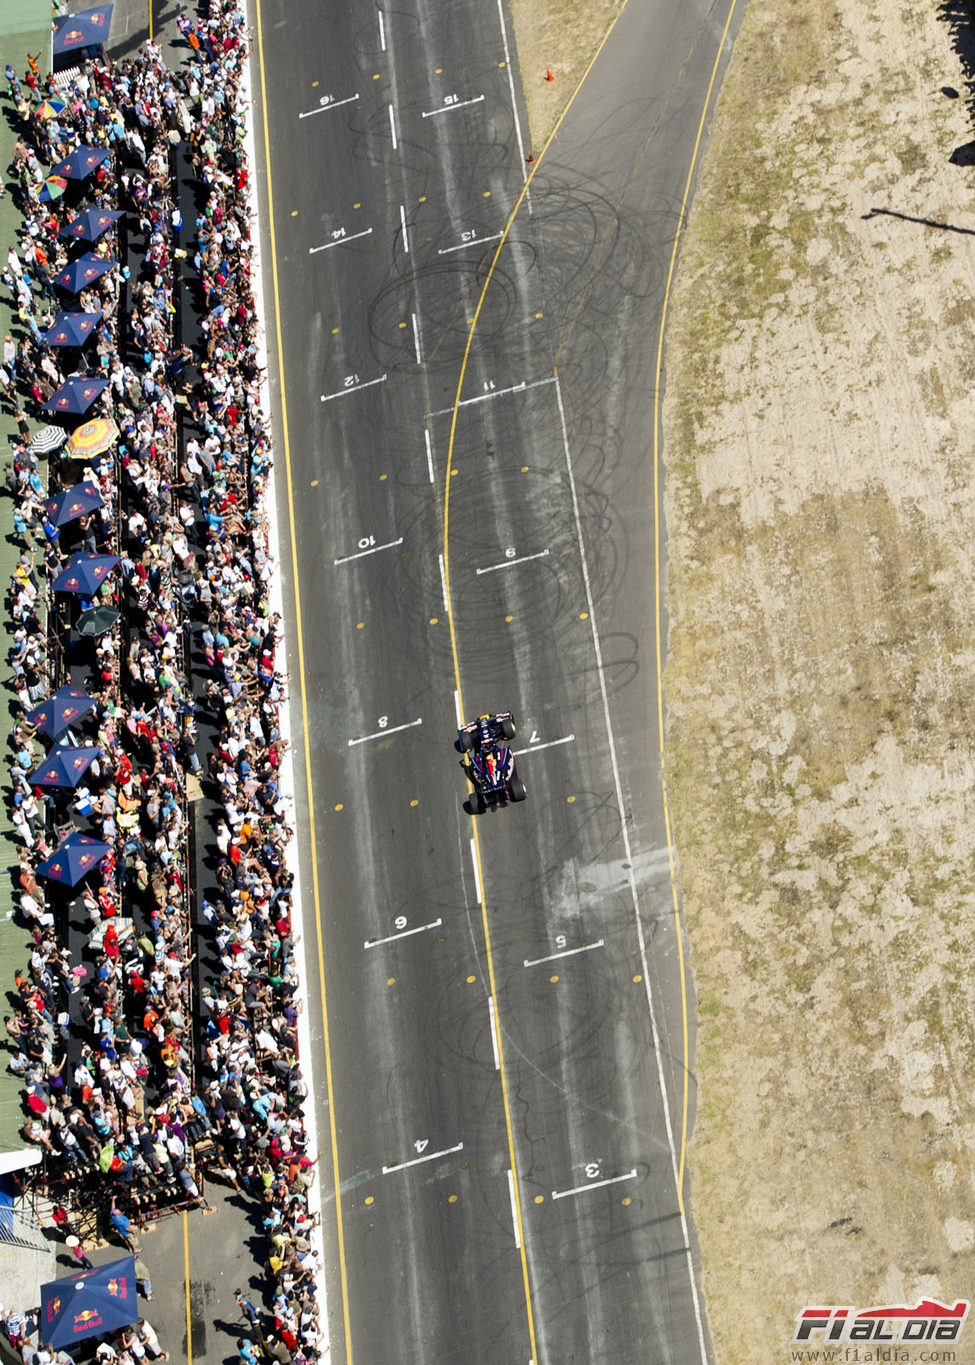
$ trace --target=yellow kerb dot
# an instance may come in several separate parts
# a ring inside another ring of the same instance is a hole
[[[389,977],[386,982],[387,986],[392,986],[395,982],[395,977]]]
[[[436,68],[435,70],[435,74],[442,74],[442,68]]]
[[[365,1198],[364,1203],[367,1206],[371,1206],[374,1202],[374,1197],[370,1195]]]
[[[457,1202],[458,1196],[455,1194],[451,1194],[448,1198],[448,1203],[453,1204]]]
[[[469,975],[466,979],[467,984],[474,984],[477,978],[473,975]]]
[[[491,197],[492,192],[489,190],[483,192],[483,197]]]
[[[573,794],[567,797],[567,804],[571,804],[575,802],[576,798]]]
[[[441,936],[439,937],[438,938],[438,944],[442,944],[446,942],[446,940],[445,936]]]
[[[429,619],[429,624],[434,625],[438,624],[438,617],[433,617]]]
[[[505,61],[501,61],[498,65],[500,66],[498,67],[503,69],[505,65]]]
[[[628,1196],[623,1198],[621,1202],[624,1207],[628,1207],[632,1202],[632,1198]]]
[[[314,488],[315,487],[319,486],[319,481],[320,480],[316,479],[311,481],[310,486]]]
[[[536,1195],[534,1198],[534,1202],[536,1205],[540,1204],[544,1202],[544,1195]]]
[[[410,804],[411,808],[418,806],[419,802],[418,799],[414,798],[415,799],[411,799]]]
[[[333,810],[336,812],[341,812],[344,808],[344,803],[340,802],[334,805]]]
[[[588,612],[581,612],[579,618],[581,620],[588,620]]]
[[[382,481],[386,481],[388,478],[388,474],[384,473],[379,476],[379,480]]]
[[[316,80],[312,82],[312,88],[317,88],[320,82]]]
[[[358,622],[356,625],[356,629],[359,630],[363,629],[365,624],[364,622]]]
[[[544,316],[542,312],[536,312],[535,317],[536,319],[540,319]]]
[[[407,325],[405,321],[401,321],[398,325],[400,329],[405,329]]]
[[[638,974],[634,975],[633,980],[634,983],[637,984],[641,983],[643,979],[642,974]]]
[[[357,210],[361,208],[361,202],[356,202],[353,206],[354,210]]]
[[[461,1170],[465,1170],[469,1168],[469,1163],[465,1161],[465,1162],[461,1163],[460,1168]]]
[[[293,217],[298,216],[298,210],[292,210],[291,212],[291,216]]]
[[[521,472],[529,472],[529,466],[526,465],[521,467]]]
[[[375,73],[373,76],[373,80],[377,80],[380,79],[380,73]]]
[[[451,469],[451,476],[453,477],[457,475],[459,470],[455,467]]]
[[[510,623],[513,619],[513,615],[508,614],[510,615],[506,615],[505,619],[506,623]]]
[[[420,196],[418,200],[418,203],[422,203],[426,202],[426,196]]]
[[[553,974],[550,978],[550,982],[554,984],[558,982],[560,978],[558,974]]]
[[[330,330],[332,335],[337,335],[341,332],[339,327],[334,327]]]

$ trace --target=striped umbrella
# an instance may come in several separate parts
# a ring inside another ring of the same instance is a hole
[[[53,425],[48,425],[37,432],[30,441],[30,450],[36,454],[48,454],[60,448],[67,438],[66,432],[60,427]]]

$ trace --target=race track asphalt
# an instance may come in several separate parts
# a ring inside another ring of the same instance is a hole
[[[705,110],[730,49],[733,2],[631,0],[549,147],[537,156],[529,191],[505,233],[524,184],[528,140],[510,19],[499,5],[411,3],[388,11],[354,0],[344,7],[262,0],[255,7],[260,77],[255,86],[272,388],[278,410],[277,473],[293,693],[306,949],[312,969],[311,1017],[323,1160],[332,1362],[475,1362],[486,1365],[708,1361],[710,1350],[693,1248],[683,1142],[693,1116],[692,1002],[674,909],[660,776],[657,680],[659,487],[653,466],[657,348],[673,252]],[[515,712],[526,804],[470,817],[455,749],[458,705],[466,718],[501,709]]]

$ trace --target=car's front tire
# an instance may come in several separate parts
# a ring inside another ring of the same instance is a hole
[[[507,718],[501,721],[500,725],[503,736],[509,741],[514,739],[516,734],[516,727],[513,719]]]
[[[509,794],[511,802],[520,802],[526,799],[527,794],[527,790],[524,783],[517,777],[513,777],[509,785]]]

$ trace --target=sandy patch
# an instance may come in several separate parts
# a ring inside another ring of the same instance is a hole
[[[966,89],[946,9],[882,0],[751,0],[726,81],[673,295],[665,411],[671,616],[668,761],[699,1004],[700,1109],[690,1165],[712,1329],[720,1361],[788,1360],[793,1314],[807,1302],[868,1305],[929,1294],[952,1301],[975,1290],[974,1108],[967,1087],[975,1065],[975,767],[972,738],[975,643],[975,402],[975,171],[951,164],[951,152],[973,138],[966,104],[940,88]],[[975,1360],[975,1325],[958,1348],[957,1360]],[[741,1337],[742,1313],[758,1330]]]

